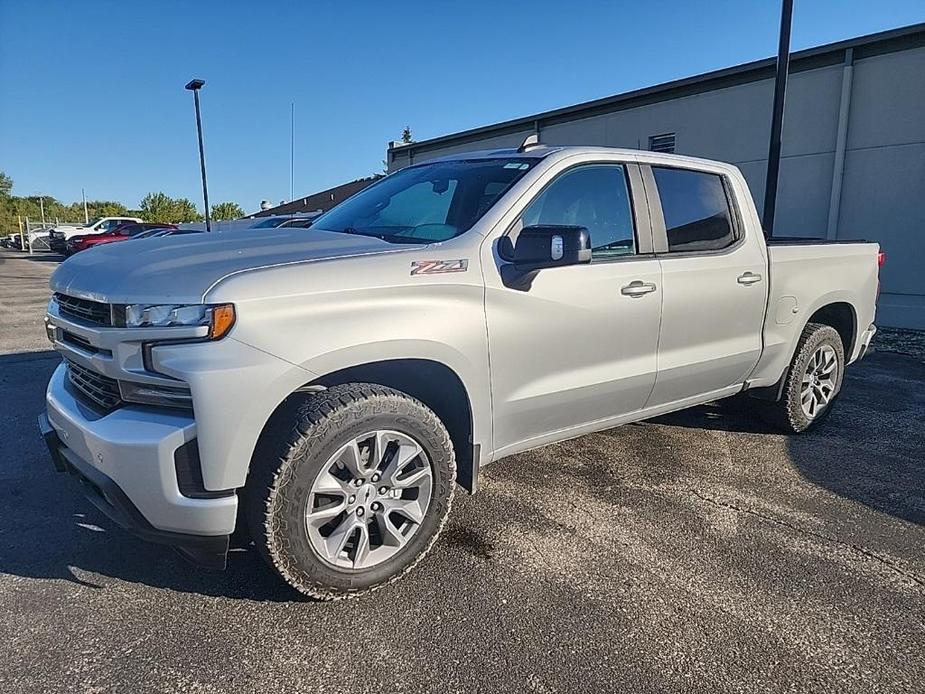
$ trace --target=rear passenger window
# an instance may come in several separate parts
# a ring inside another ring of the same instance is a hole
[[[718,250],[731,245],[735,240],[731,211],[722,178],[718,175],[695,171],[656,167],[652,167],[665,221],[669,252]]]

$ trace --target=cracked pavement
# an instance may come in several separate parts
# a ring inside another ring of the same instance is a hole
[[[4,430],[0,447],[0,690],[20,692],[287,692],[662,691],[921,692],[925,653],[925,363],[918,357],[878,352],[849,370],[840,404],[820,431],[792,438],[771,433],[736,401],[710,405],[542,448],[501,461],[483,471],[477,496],[458,495],[445,534],[412,575],[368,597],[330,604],[304,601],[279,584],[249,551],[236,552],[224,574],[197,570],[166,549],[144,544],[121,532],[84,501],[72,480],[53,473],[34,426],[46,382],[58,359],[47,350],[41,322],[52,262],[6,252],[0,255],[0,385]]]

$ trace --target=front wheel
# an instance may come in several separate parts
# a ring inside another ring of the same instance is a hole
[[[776,402],[759,402],[759,412],[768,422],[788,433],[800,433],[818,425],[829,416],[840,392],[846,363],[843,343],[839,334],[834,328],[821,324],[810,323],[805,328],[789,368],[781,399]]]
[[[454,491],[455,459],[448,432],[434,413],[414,398],[395,390],[371,384],[345,384],[311,396],[298,409],[282,442],[264,441],[255,453],[251,475],[241,501],[254,542],[272,567],[287,583],[308,596],[332,600],[370,591],[397,579],[412,568],[432,546],[448,515]]]

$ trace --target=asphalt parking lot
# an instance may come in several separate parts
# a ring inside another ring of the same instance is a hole
[[[925,364],[920,357],[879,351],[849,371],[840,406],[820,431],[797,437],[778,436],[736,408],[712,405],[585,437],[510,458],[485,470],[477,496],[458,495],[447,530],[430,555],[405,579],[369,597],[329,604],[303,600],[275,581],[250,552],[237,552],[224,574],[197,570],[168,550],[141,543],[114,527],[82,498],[74,482],[53,472],[35,427],[47,379],[59,360],[46,343],[41,320],[54,258],[0,251],[0,624],[0,692],[337,692],[808,691],[921,692],[925,663]]]

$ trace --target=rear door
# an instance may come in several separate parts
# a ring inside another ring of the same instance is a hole
[[[530,225],[576,225],[588,228],[592,249],[592,263],[540,270],[527,289],[508,288],[501,281],[496,239],[485,258],[486,308],[490,349],[495,451],[502,455],[563,437],[570,430],[641,409],[654,386],[661,297],[659,263],[652,253],[648,214],[638,166],[633,163],[595,161],[562,168],[527,201],[508,234]]]
[[[768,291],[766,250],[760,238],[749,238],[735,202],[733,183],[722,171],[696,170],[654,165],[641,167],[651,208],[655,249],[661,266],[663,303],[658,352],[658,375],[648,406],[658,406],[704,395],[743,382],[760,357],[762,331]]]

